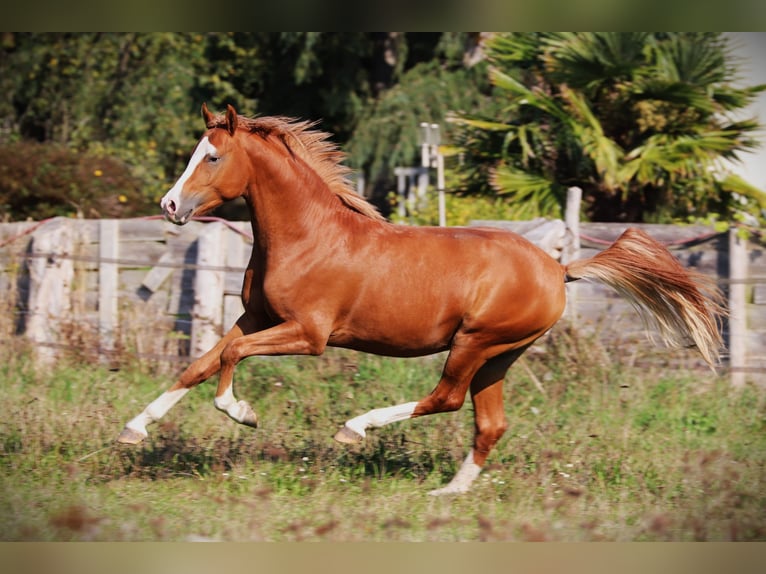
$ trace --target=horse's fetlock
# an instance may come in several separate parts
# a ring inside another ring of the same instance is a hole
[[[214,399],[214,407],[220,411],[226,412],[229,405],[225,398],[223,396],[219,397],[217,395]]]

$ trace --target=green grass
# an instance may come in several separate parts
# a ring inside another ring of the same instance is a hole
[[[123,425],[173,381],[140,364],[114,373],[97,365],[63,362],[47,371],[36,367],[27,352],[3,348],[0,374],[4,398],[0,412],[0,539],[7,541],[127,540],[326,541],[624,541],[765,540],[766,391],[751,386],[735,392],[724,379],[707,373],[626,367],[613,353],[561,331],[513,368],[506,382],[505,404],[510,426],[470,494],[436,499],[426,493],[448,482],[470,447],[473,421],[469,399],[461,411],[399,423],[371,432],[363,444],[348,448],[330,438],[344,421],[369,409],[417,399],[429,392],[437,381],[444,357],[398,360],[334,350],[319,358],[248,359],[237,368],[234,392],[250,401],[261,419],[257,431],[238,425],[213,408],[214,380],[199,386],[154,426],[144,444],[132,447],[113,443]]]

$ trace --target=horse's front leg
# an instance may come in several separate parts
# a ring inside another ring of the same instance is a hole
[[[233,391],[233,375],[235,366],[244,358],[256,355],[317,355],[322,353],[326,345],[327,337],[321,329],[311,329],[295,321],[290,321],[270,328],[233,339],[226,345],[221,354],[221,366],[219,382],[214,401],[215,407],[237,422],[253,427],[257,427],[257,417],[251,406],[245,400],[237,400]]]
[[[243,326],[247,323],[244,315],[231,330],[209,351],[189,365],[179,378],[177,382],[153,401],[139,414],[127,423],[117,439],[118,442],[128,444],[138,444],[148,436],[147,425],[158,420],[163,416],[190,390],[219,371],[221,364],[221,353],[231,341],[243,335]]]

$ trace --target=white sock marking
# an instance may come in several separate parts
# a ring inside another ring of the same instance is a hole
[[[190,389],[183,388],[172,391],[166,391],[153,401],[137,416],[126,424],[127,427],[144,435],[148,434],[146,430],[146,425],[159,419],[167,413]]]
[[[242,400],[238,401],[234,395],[233,390],[233,385],[229,385],[222,395],[214,398],[214,404],[217,409],[223,411],[234,420],[242,424],[247,414],[249,413],[251,409],[246,401]]]
[[[428,493],[431,495],[454,494],[467,492],[474,481],[480,473],[481,467],[474,462],[473,453],[473,448],[462,464],[460,468],[448,485],[440,489],[434,490]]]
[[[366,413],[346,422],[345,426],[351,429],[363,437],[366,436],[365,430],[368,428],[378,428],[396,422],[410,418],[414,411],[417,402],[410,402],[398,405],[371,410]]]

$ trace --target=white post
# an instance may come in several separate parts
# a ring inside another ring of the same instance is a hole
[[[565,225],[564,240],[561,252],[561,263],[565,265],[579,258],[580,254],[580,206],[582,194],[582,190],[578,187],[568,187],[567,194],[565,212]],[[573,321],[577,320],[578,295],[579,287],[578,283],[570,283],[567,287],[567,303],[565,312],[567,317]]]
[[[417,202],[418,208],[423,208],[428,202],[427,194],[429,179],[428,169],[421,167],[417,172]]]
[[[29,312],[26,322],[26,336],[38,345],[37,358],[42,365],[50,364],[56,357],[56,346],[61,343],[62,331],[71,309],[71,288],[74,275],[74,264],[72,258],[67,256],[72,254],[74,247],[74,233],[72,222],[61,216],[47,223],[34,232],[31,249],[31,258],[28,265],[30,279],[28,304]]]
[[[356,184],[356,190],[358,195],[365,198],[365,179],[363,171],[359,171],[357,175]]]
[[[245,310],[241,300],[241,293],[244,271],[248,264],[250,253],[243,236],[227,228],[224,233],[225,239],[225,264],[228,269],[237,269],[237,271],[229,271],[224,275],[229,277],[225,282],[224,291],[223,314],[223,330],[228,331]],[[236,282],[236,290],[232,288],[232,281]]]
[[[431,166],[430,149],[430,130],[428,122],[420,122],[421,134],[421,167],[427,168]]]
[[[746,240],[739,236],[737,228],[729,230],[729,345],[731,385],[739,388],[745,384],[746,350],[746,337],[747,333],[746,320],[746,286],[745,281],[747,274],[747,253]]]
[[[218,221],[204,225],[198,239],[198,251],[197,264],[202,267],[197,269],[195,273],[194,290],[194,303],[192,313],[191,346],[190,350],[192,357],[197,357],[206,352],[216,344],[222,335],[223,309],[225,274],[223,270],[224,265],[223,248],[223,237],[224,225]],[[220,267],[220,269],[204,269],[208,267]]]
[[[580,244],[580,232],[579,228],[580,218],[580,207],[582,195],[582,190],[578,187],[572,187],[568,188],[566,201],[565,216],[566,234],[564,247],[562,251],[562,263],[566,264],[579,258]]]
[[[115,334],[118,322],[118,266],[117,261],[119,254],[119,220],[99,220],[99,229],[98,312],[100,348],[106,351],[112,351],[115,347]]]
[[[439,224],[442,228],[446,226],[446,205],[445,192],[444,169],[444,157],[441,153],[437,152],[437,182],[438,200]]]

